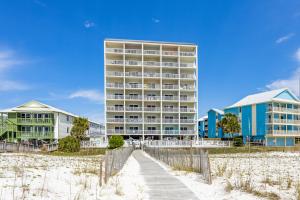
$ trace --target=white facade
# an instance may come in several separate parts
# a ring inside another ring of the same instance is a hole
[[[197,46],[193,44],[173,43],[142,41],[120,40],[104,40],[105,84],[105,122],[107,136],[116,135],[123,135],[133,137],[139,137],[143,139],[148,137],[159,138],[177,136],[191,136],[193,137],[197,135],[197,52]]]

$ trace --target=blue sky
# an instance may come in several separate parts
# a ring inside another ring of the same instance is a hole
[[[145,1],[99,1],[23,0],[1,0],[0,8],[0,108],[13,107],[33,99],[97,120],[103,120],[103,93],[104,89],[103,72],[103,39],[108,38],[118,38],[196,43],[199,47],[199,116],[203,115],[211,107],[222,108],[231,104],[248,94],[276,88],[289,87],[294,91],[298,91],[298,81],[300,74],[300,1],[294,0],[262,0],[194,1],[166,1],[153,0]]]

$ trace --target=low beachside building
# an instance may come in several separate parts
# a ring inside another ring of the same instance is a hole
[[[31,101],[21,105],[13,108],[7,109],[0,111],[0,138],[7,141],[11,142],[28,141],[46,141],[44,142],[56,141],[59,139],[70,135],[71,129],[73,125],[73,119],[78,116],[73,114],[51,106],[42,103],[37,101]],[[105,132],[102,130],[101,132],[101,125],[95,122],[89,121],[90,125],[90,129],[86,133],[88,137],[96,135],[101,135],[105,136]]]
[[[203,138],[207,138],[208,136],[208,116],[205,116],[201,118],[198,121],[198,131],[199,137]]]
[[[247,96],[234,104],[224,109],[224,113],[230,113],[235,114],[239,118],[241,126],[241,131],[240,135],[242,136],[244,141],[261,142],[268,146],[293,146],[300,143],[300,103],[299,98],[288,89],[284,88],[260,93]]]
[[[223,138],[223,133],[222,128],[219,128],[218,126],[218,122],[221,121],[224,115],[224,111],[214,108],[213,108],[208,111],[208,138]]]

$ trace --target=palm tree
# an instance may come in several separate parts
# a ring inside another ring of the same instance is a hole
[[[222,120],[218,122],[217,126],[219,127],[217,128],[222,128],[223,132],[229,134],[231,134],[231,136],[235,133],[239,133],[241,129],[240,123],[239,122],[237,116],[231,113],[226,113],[222,119]]]

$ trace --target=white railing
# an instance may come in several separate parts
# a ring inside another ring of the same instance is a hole
[[[194,90],[194,87],[192,86],[181,86],[180,89],[185,90]]]
[[[135,66],[139,66],[143,64],[142,63],[141,61],[131,60],[126,60],[125,63],[127,65]]]
[[[180,108],[180,111],[183,112],[195,112],[195,109],[193,108]]]
[[[174,101],[174,100],[178,101],[178,96],[163,96],[162,99],[165,100],[169,100]]]
[[[180,67],[187,68],[195,68],[195,64],[193,63],[180,63]]]
[[[180,130],[180,134],[183,135],[194,135],[196,131],[192,130]]]
[[[148,147],[152,147],[171,148],[179,148],[198,147],[209,147],[213,148],[218,147],[230,147],[230,141],[226,141],[210,140],[205,140],[201,139],[203,140],[146,140],[144,141],[144,145]]]
[[[80,147],[83,148],[106,148],[108,146],[108,142],[106,141],[81,141],[80,143]]]
[[[163,130],[163,134],[166,135],[178,135],[179,133],[179,131],[177,130]]]
[[[296,109],[281,107],[273,106],[275,107],[269,107],[268,110],[270,111],[281,112],[296,113],[300,113],[300,109]]]
[[[151,118],[153,119],[149,118],[145,118],[145,123],[160,123],[161,122],[159,118],[154,118],[156,119]]]
[[[126,95],[126,98],[124,99],[129,100],[142,100],[142,96],[140,95]]]
[[[106,83],[106,87],[113,88],[122,88],[125,86],[121,83]]]
[[[147,89],[160,89],[160,85],[158,84],[144,84],[144,88]]]
[[[179,78],[179,75],[178,74],[170,73],[164,73],[163,72],[162,77],[167,78]]]
[[[124,73],[123,72],[113,71],[108,71],[106,72],[107,76],[122,76],[120,77],[124,76]]]
[[[143,62],[144,66],[155,66],[160,67],[160,62],[152,61],[145,61]]]
[[[121,48],[106,48],[105,51],[106,49],[106,53],[122,53],[125,51]]]
[[[142,88],[142,84],[126,84],[126,88],[128,88],[137,89]]]
[[[128,118],[127,117],[126,122],[131,123],[139,123],[143,122],[143,119],[141,118]]]
[[[126,107],[126,111],[142,111],[142,107]]]
[[[195,101],[195,97],[180,97],[180,101]]]
[[[112,135],[110,134],[116,134],[117,136],[117,134],[121,135],[124,134],[124,130],[108,129],[107,131],[107,135],[108,134]]]
[[[160,50],[144,50],[144,54],[147,55],[160,55]]]
[[[122,95],[106,95],[106,98],[109,99],[124,99],[124,96]]]
[[[195,120],[193,119],[180,119],[180,123],[195,123]]]
[[[167,67],[178,67],[178,63],[176,62],[162,62],[162,66]]]
[[[195,52],[189,52],[181,51],[180,54],[180,56],[191,56],[191,57],[195,56]]]
[[[161,99],[160,96],[144,96],[144,100],[160,100]]]
[[[165,107],[164,106],[163,111],[168,112],[178,112],[178,108],[171,108]]]
[[[160,73],[144,73],[144,77],[160,77]]]
[[[126,132],[126,134],[132,134],[132,135],[136,134],[140,135],[144,133],[143,132],[142,130],[133,130],[127,129]]]
[[[125,49],[125,53],[128,54],[141,54],[142,52],[142,50],[140,49]]]
[[[193,74],[182,74],[179,76],[183,79],[196,79],[196,76]]]
[[[167,56],[178,56],[178,51],[162,51],[162,55]]]
[[[178,89],[179,88],[178,85],[163,85],[162,88],[165,89]]]
[[[107,118],[107,122],[120,122],[120,123],[124,122],[124,118]]]
[[[123,65],[124,64],[123,60],[106,60],[106,64],[111,65]]]
[[[144,111],[145,111],[148,112],[146,111],[151,112],[159,112],[160,111],[160,107],[144,107]]]
[[[118,107],[114,106],[107,106],[107,110],[110,111],[124,111],[124,107],[116,106]]]
[[[140,72],[126,72],[125,75],[127,77],[142,77],[142,73]]]
[[[163,123],[177,123],[180,121],[177,119],[163,119]]]
[[[159,130],[145,130],[144,133],[146,135],[160,135],[161,133],[161,131]]]

